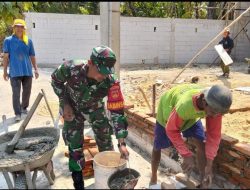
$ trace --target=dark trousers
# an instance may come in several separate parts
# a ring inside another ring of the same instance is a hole
[[[31,92],[32,82],[32,77],[30,76],[23,76],[19,77],[14,77],[10,78],[12,90],[12,98],[13,108],[16,116],[21,114],[21,108],[26,109],[29,105],[29,101]],[[21,84],[22,86],[22,103],[20,103],[20,98]]]

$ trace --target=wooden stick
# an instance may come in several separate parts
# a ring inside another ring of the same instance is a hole
[[[49,105],[45,92],[42,88],[41,90],[42,91],[46,104],[48,109],[54,124],[55,126],[55,120]]]
[[[151,112],[152,109],[146,96],[144,92],[141,88],[142,87],[138,87],[139,90],[142,94],[146,102],[148,107],[150,110]]]
[[[26,117],[19,128],[17,132],[10,143],[8,143],[6,147],[5,152],[11,154],[9,153],[13,153],[15,147],[18,142],[19,139],[22,135],[26,127],[34,113],[43,96],[43,94],[39,92],[39,93],[36,99],[31,108]]]
[[[241,32],[242,30],[246,31],[244,30],[247,25],[249,24],[250,20],[246,23],[246,24],[236,35],[233,39],[233,40],[236,39]],[[212,62],[213,63],[208,66],[211,67],[220,56],[215,57],[217,58]],[[250,41],[249,38],[248,40]],[[246,35],[246,32],[245,33]],[[248,39],[248,36],[247,37]]]
[[[226,15],[224,15],[219,19],[221,20],[231,12],[233,8],[235,8],[238,3],[237,1],[230,9],[231,10],[229,10],[224,14]]]
[[[173,80],[171,83],[171,84],[174,83],[177,78],[183,73],[185,69],[189,67],[191,64],[192,66],[193,61],[206,49],[220,36],[222,35],[225,29],[232,26],[233,25],[242,18],[243,15],[247,13],[250,9],[250,7],[247,7],[249,8],[245,10],[247,11],[245,11],[240,15],[230,24],[226,27],[214,38],[205,46],[189,61],[181,71]]]
[[[156,84],[153,84],[153,88],[152,99],[152,116],[155,117],[155,111],[156,97]]]

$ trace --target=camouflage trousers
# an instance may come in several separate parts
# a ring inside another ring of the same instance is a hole
[[[68,145],[69,155],[69,169],[71,172],[76,171],[83,171],[85,161],[83,152],[84,142],[84,120],[88,120],[92,128],[97,145],[100,152],[108,150],[114,150],[111,136],[113,133],[112,127],[110,124],[105,112],[104,105],[99,102],[99,108],[95,109],[82,110],[78,110],[73,106],[75,117],[73,121],[65,121],[62,133],[64,141]]]
[[[229,74],[230,70],[228,65],[225,65],[223,61],[221,59],[220,65],[224,75],[225,73]]]

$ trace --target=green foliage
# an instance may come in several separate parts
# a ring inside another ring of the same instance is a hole
[[[19,18],[25,19],[23,13],[26,12],[33,12],[54,13],[58,13],[79,14],[91,14],[96,15],[100,14],[99,2],[95,2],[91,1],[93,2],[0,2],[0,47],[2,44],[2,42],[5,36],[7,36],[11,35],[12,31],[12,26],[14,19]]]
[[[184,1],[182,2],[122,2],[121,5],[120,12],[121,10],[121,15],[125,16],[142,17],[149,17],[170,18],[194,18],[205,19],[207,16],[207,10],[205,9],[199,8],[197,12],[195,10],[195,6],[207,8],[208,4],[207,2],[196,2]],[[197,13],[198,15],[195,14]]]
[[[55,13],[80,14],[95,15],[99,15],[100,11],[99,2],[97,1],[66,2],[61,2],[0,2],[0,44],[3,37],[11,34],[12,30],[11,26],[15,18],[24,18],[23,12],[32,12]],[[208,11],[205,9],[198,9],[198,12],[194,9],[196,6],[201,7],[206,7],[210,5],[218,7],[223,7],[224,2],[192,2],[188,1],[178,2],[131,2],[121,2],[120,10],[122,16],[145,17],[172,18],[197,18],[204,19],[208,17]],[[209,12],[209,18],[216,19],[223,12],[219,9],[217,9]]]

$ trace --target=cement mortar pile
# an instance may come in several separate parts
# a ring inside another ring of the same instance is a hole
[[[7,145],[11,140],[12,139],[9,135],[4,136],[0,136],[6,141],[0,144],[0,168],[9,167],[11,167],[15,165],[26,163],[28,163],[37,159],[54,148],[57,145],[58,141],[57,137],[53,137],[53,131],[45,130],[41,129],[41,134],[37,129],[33,131],[29,130],[29,135],[24,135],[23,138],[20,138],[12,154],[5,153],[5,149]],[[39,134],[40,136],[37,135]]]

